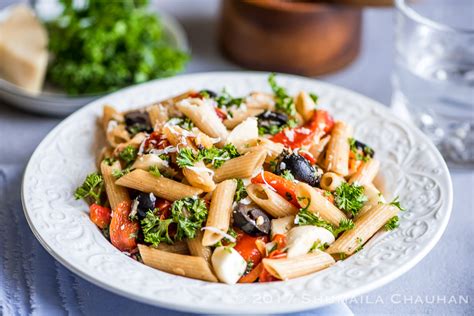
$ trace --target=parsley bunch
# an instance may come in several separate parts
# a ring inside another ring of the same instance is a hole
[[[359,212],[363,205],[367,201],[367,197],[364,193],[364,187],[353,184],[342,183],[336,190],[334,195],[335,197],[335,203],[338,208],[345,211],[345,212],[354,216]]]
[[[152,211],[148,211],[145,218],[141,220],[141,225],[144,236],[144,241],[153,245],[156,246],[161,242],[172,243],[186,238],[191,239],[195,238],[197,233],[206,219],[208,211],[205,201],[199,198],[188,197],[174,202],[171,208],[171,217],[167,219],[162,219]],[[176,232],[173,237],[170,236],[169,229],[172,224],[176,226]]]
[[[268,81],[275,96],[275,106],[276,110],[286,113],[290,116],[294,116],[296,113],[296,111],[293,97],[287,94],[286,90],[282,87],[277,84],[275,78],[277,74],[273,73],[268,77]]]
[[[76,1],[66,0],[60,0],[63,9],[60,15],[53,20],[46,23],[49,36],[49,50],[54,57],[53,62],[49,65],[47,74],[49,81],[62,88],[70,94],[96,93],[114,90],[129,85],[143,82],[156,78],[170,76],[182,71],[189,57],[187,54],[175,48],[168,39],[157,15],[147,9],[148,0],[122,0],[118,1],[96,0],[85,1],[83,5],[78,6]]]
[[[211,164],[215,168],[219,168],[226,161],[233,158],[240,156],[240,155],[234,145],[230,144],[226,144],[222,149],[216,147],[206,148],[200,149],[196,154],[192,149],[188,148],[184,148],[180,150],[177,156],[177,163],[180,168],[183,168],[187,166],[193,166],[197,161],[202,161],[206,164]]]
[[[87,175],[82,185],[76,189],[74,195],[75,199],[90,199],[96,204],[101,204],[101,196],[104,189],[104,183],[102,175],[101,175],[96,172]]]

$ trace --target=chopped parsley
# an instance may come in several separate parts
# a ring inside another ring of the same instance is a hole
[[[328,222],[322,219],[317,215],[307,210],[309,203],[306,207],[299,210],[298,214],[296,215],[295,222],[298,226],[311,225],[324,228],[330,231],[336,237],[341,233],[348,230],[353,229],[354,225],[353,221],[349,219],[341,220],[338,227],[334,226]]]
[[[179,151],[177,158],[177,163],[180,168],[183,168],[189,166],[193,166],[197,161],[202,161],[206,164],[211,164],[215,168],[219,168],[224,162],[228,160],[239,156],[240,155],[234,145],[230,144],[226,144],[222,149],[215,147],[199,149],[198,153],[189,148],[184,148]]]
[[[309,97],[312,99],[315,104],[317,104],[317,103],[319,96],[314,93],[309,93]]]
[[[237,203],[241,200],[248,196],[245,185],[244,184],[242,179],[237,179],[237,186],[236,191],[234,197],[234,201]]]
[[[117,179],[131,172],[131,168],[129,166],[128,168],[122,169],[123,170],[117,169],[112,170],[112,175]]]
[[[358,237],[357,236],[356,241],[358,245],[359,246],[355,249],[355,253],[356,253],[362,250],[363,249],[363,245],[362,241],[363,242],[362,238]]]
[[[119,154],[119,157],[128,165],[132,164],[136,159],[137,157],[138,150],[132,146],[131,145],[127,145]]]
[[[338,208],[345,211],[345,212],[354,216],[358,213],[364,204],[367,200],[367,197],[364,193],[364,187],[353,184],[342,183],[335,191],[335,203]]]
[[[247,266],[245,271],[244,274],[244,275],[249,273],[253,268],[254,267],[254,263],[253,260],[249,259],[247,262]]]
[[[296,113],[296,111],[293,97],[290,96],[283,87],[279,86],[275,79],[276,75],[277,74],[273,73],[268,76],[268,82],[275,96],[275,106],[276,110],[286,113],[290,116],[294,116]]]
[[[184,129],[190,131],[195,127],[194,123],[187,117],[182,117],[184,118],[178,117],[174,117],[176,118],[172,118],[167,122],[170,122],[170,124],[179,126]]]
[[[213,246],[214,247],[218,247],[226,245],[224,246],[229,249],[235,247],[236,243],[230,241],[230,240],[225,237],[222,239]],[[230,227],[227,232],[227,234],[235,238],[237,238],[237,232],[231,227]]]
[[[290,170],[284,170],[282,174],[281,173],[281,177],[283,177],[285,179],[292,181],[296,180],[295,179]]]
[[[154,165],[156,166],[150,166],[148,170],[150,174],[151,174],[156,177],[161,177],[162,175],[158,167],[158,166]]]
[[[206,220],[208,211],[205,201],[199,198],[188,197],[174,202],[171,208],[171,217],[167,219],[161,219],[159,215],[152,211],[147,211],[145,218],[140,221],[144,236],[144,241],[155,246],[159,245],[159,243],[164,242],[171,244],[175,242],[186,238],[191,239],[195,238],[197,233],[201,228],[204,221]],[[176,226],[176,233],[172,236],[170,236],[170,225]]]
[[[233,97],[229,94],[227,90],[224,88],[219,96],[218,96],[214,98],[217,103],[218,108],[228,108],[234,106],[240,107],[244,100],[243,98],[239,97],[240,98]]]
[[[399,196],[395,197],[393,201],[388,204],[391,205],[392,205],[396,207],[400,210],[403,211],[405,211],[405,207],[404,209],[400,204],[399,197],[397,197]]]
[[[116,160],[116,159],[111,157],[107,157],[103,160],[108,166],[112,166],[112,165]]]
[[[87,175],[82,185],[76,189],[74,195],[75,199],[85,199],[89,198],[96,204],[101,205],[101,196],[104,189],[104,183],[102,175],[96,172],[94,172],[88,175]]]
[[[394,216],[384,225],[384,229],[388,231],[393,230],[399,227],[399,218],[398,216]]]
[[[274,135],[280,132],[284,129],[287,128],[293,128],[297,126],[297,121],[293,119],[289,119],[286,124],[279,126],[275,124],[269,125],[262,125],[258,126],[258,131],[260,136],[267,135]]]

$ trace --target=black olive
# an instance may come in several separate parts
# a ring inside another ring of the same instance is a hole
[[[217,93],[214,92],[214,91],[206,89],[204,89],[198,92],[201,94],[203,94],[203,93],[208,95],[211,98],[215,98],[217,97]]]
[[[152,129],[148,113],[140,111],[133,111],[125,114],[125,122],[127,126],[127,129],[130,133],[135,134],[139,132],[152,132]]]
[[[287,170],[291,173],[296,180],[304,182],[314,187],[319,186],[321,176],[317,169],[311,165],[307,159],[299,155],[294,153],[290,154],[284,152],[280,158],[277,161],[275,169],[275,173],[279,175],[283,174]]]
[[[256,205],[252,204],[247,205],[242,203],[239,203],[233,213],[233,225],[239,227],[243,231],[248,234],[252,236],[261,236],[266,235],[270,232],[270,228],[271,224],[270,219],[267,214],[260,209]]]
[[[357,140],[355,140],[354,143],[355,147],[360,150],[367,156],[371,158],[373,158],[375,153],[373,149],[364,143],[361,142]]]
[[[138,202],[137,213],[139,219],[143,219],[146,215],[147,212],[151,210],[153,211],[155,207],[155,204],[156,200],[155,196],[149,193],[146,193],[140,192],[135,199]]]
[[[280,127],[284,125],[288,122],[288,118],[289,119],[287,115],[283,113],[270,111],[266,111],[257,116],[258,122],[258,126],[261,127],[265,127],[276,126]]]

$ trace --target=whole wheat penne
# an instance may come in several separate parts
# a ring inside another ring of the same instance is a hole
[[[349,157],[350,146],[348,140],[351,136],[351,129],[348,125],[338,120],[335,124],[331,133],[331,138],[327,146],[324,162],[324,166],[327,171],[331,171],[343,176],[348,175]]]
[[[263,112],[265,111],[262,109],[253,109],[241,106],[240,108],[235,111],[232,111],[232,117],[228,117],[223,123],[228,129],[232,129],[249,117],[253,117],[257,116]]]
[[[203,192],[202,190],[191,186],[180,183],[162,176],[161,177],[157,177],[144,170],[137,169],[119,178],[115,183],[118,185],[134,189],[148,193],[152,193],[159,197],[172,201],[178,200],[187,197],[197,196]]]
[[[272,216],[277,218],[296,214],[298,210],[294,205],[289,202],[279,194],[272,190],[266,185],[262,184],[250,184],[246,189],[249,196],[251,200]]]
[[[336,226],[339,226],[340,221],[347,219],[344,213],[326,199],[323,195],[318,192],[312,187],[305,183],[301,182],[297,184],[296,191],[297,198],[303,203],[309,203],[308,207],[308,211],[312,212],[318,215],[323,219]]]
[[[265,160],[266,154],[264,151],[253,151],[255,152],[250,152],[242,156],[228,160],[220,167],[215,171],[214,177],[214,181],[218,183],[227,179],[240,179],[247,178],[251,177],[254,172],[262,166]]]
[[[187,91],[178,95],[162,100],[155,103],[161,104],[167,107],[173,106],[176,103],[181,100],[188,98],[189,96],[194,94],[198,92],[196,90],[191,89]]]
[[[149,171],[151,167],[157,167],[161,173],[170,177],[174,176],[178,173],[174,169],[170,167],[167,161],[161,159],[158,155],[152,154],[147,154],[138,156],[134,163],[132,164],[131,169],[141,169],[147,171]]]
[[[388,204],[378,204],[373,207],[355,220],[353,228],[344,232],[326,251],[326,252],[335,256],[340,256],[340,254],[347,255],[351,255],[369,239],[393,217],[398,214],[399,210],[396,206]]]
[[[186,241],[189,252],[192,256],[196,256],[204,258],[207,262],[210,262],[210,257],[211,259],[212,252],[210,247],[204,246],[202,244],[203,233],[204,232],[200,231],[196,234],[196,237],[192,239],[189,239]]]
[[[234,196],[237,186],[237,182],[234,180],[227,180],[218,184],[215,189],[212,197],[206,225],[206,227],[211,227],[219,230],[223,233],[227,233],[230,223],[232,209],[232,205],[234,200]],[[223,235],[210,230],[205,230],[202,241],[202,246],[210,246],[214,245],[222,239]]]
[[[265,268],[272,276],[282,280],[287,280],[302,276],[319,271],[328,267],[335,263],[335,260],[329,255],[319,250],[316,250],[312,253],[311,253],[291,258],[277,259],[263,259],[262,261]]]
[[[154,247],[159,250],[177,254],[188,255],[190,254],[190,251],[186,242],[184,241],[177,241],[173,244],[160,243],[157,247]]]
[[[377,160],[372,158],[366,162],[363,163],[359,168],[355,174],[350,177],[349,182],[350,184],[355,183],[359,185],[363,185],[367,184],[372,183],[379,170],[380,164],[381,163]]]
[[[114,151],[114,155],[117,155],[127,147],[130,146],[134,148],[138,149],[142,143],[147,137],[146,133],[141,132],[141,133],[136,134],[133,138],[126,142],[118,144],[115,148]]]
[[[268,163],[275,159],[282,153],[284,149],[284,144],[277,143],[265,138],[261,137],[253,142],[249,142],[249,146],[245,146],[238,151],[242,154],[255,151],[263,151],[267,153],[265,160]]]
[[[331,172],[327,172],[322,175],[320,183],[322,189],[332,192],[336,190],[341,184],[346,182],[344,178],[335,173]]]
[[[364,189],[364,193],[367,197],[367,201],[365,202],[363,206],[356,215],[355,217],[356,219],[365,213],[373,207],[381,203],[385,203],[386,202],[384,197],[378,189],[371,183],[363,185]]]
[[[151,125],[155,131],[159,131],[163,125],[167,122],[169,118],[168,111],[164,105],[160,104],[154,104],[147,108],[147,110],[150,120]]]
[[[159,250],[139,244],[138,246],[140,254],[145,264],[156,269],[173,274],[187,277],[212,282],[219,282],[213,273],[210,265],[204,258],[200,257],[177,254]]]
[[[113,170],[121,170],[120,162],[116,161],[109,165],[106,161],[102,161],[100,168],[104,180],[107,196],[112,210],[115,210],[119,203],[126,201],[130,201],[129,193],[127,189],[116,184],[116,180],[113,174]]]
[[[216,144],[223,146],[225,142],[228,135],[228,132],[225,126],[219,118],[216,113],[212,105],[205,101],[198,99],[187,99],[176,103],[176,107],[185,115],[202,131],[208,135],[214,138],[219,138],[219,142]]]
[[[304,121],[308,121],[309,120],[313,117],[315,110],[316,105],[312,98],[304,91],[300,91],[296,97],[295,100],[295,106],[296,110],[301,116]]]
[[[126,129],[125,125],[121,124],[119,124],[113,123],[116,121],[110,121],[110,123],[109,127],[106,131],[106,139],[110,146],[115,147],[123,143],[130,141],[130,135]]]
[[[268,93],[258,92],[252,92],[245,100],[245,102],[246,106],[250,109],[256,109],[273,110],[275,106],[275,100],[273,95]]]
[[[216,186],[213,180],[214,171],[206,167],[202,161],[198,161],[200,162],[196,162],[194,166],[188,166],[182,169],[183,174],[191,186],[201,189],[205,192],[210,192],[214,190]]]
[[[239,152],[240,152],[248,146],[253,142],[253,143],[257,140],[259,136],[258,131],[258,126],[257,119],[252,117],[245,120],[235,127],[229,134],[226,142],[234,145]]]
[[[111,121],[115,121],[116,123],[120,123],[124,121],[124,118],[122,114],[118,112],[115,108],[109,105],[105,105],[103,108],[103,113],[101,121],[102,127],[105,132],[109,129],[109,122]]]
[[[321,160],[320,158],[324,157],[323,156],[322,154],[326,148],[326,147],[330,140],[331,136],[329,135],[327,135],[309,147],[308,151],[311,153],[316,160]]]

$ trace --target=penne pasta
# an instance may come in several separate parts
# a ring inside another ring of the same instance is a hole
[[[328,191],[332,192],[336,190],[341,184],[346,182],[344,178],[332,172],[327,172],[322,175],[320,182],[321,188]]]
[[[335,124],[331,133],[331,138],[328,143],[323,164],[325,169],[336,173],[342,176],[346,176],[349,172],[348,168],[349,164],[349,154],[350,148],[348,140],[351,136],[351,131],[350,127],[346,124],[338,120]]]
[[[189,239],[186,241],[189,252],[192,256],[196,256],[204,258],[206,261],[210,263],[212,252],[210,247],[204,246],[202,244],[203,232],[199,231],[194,239]]]
[[[253,109],[241,106],[237,110],[233,111],[232,112],[232,117],[228,118],[223,122],[225,126],[229,129],[233,129],[234,128],[249,117],[254,117],[260,114],[265,111],[262,109]]]
[[[319,250],[316,250],[312,253],[311,253],[291,258],[275,259],[263,259],[262,261],[265,268],[272,276],[282,280],[287,280],[302,276],[319,271],[328,267],[335,263],[335,260],[329,255]]]
[[[298,200],[300,200],[302,204],[309,203],[309,205],[307,205],[308,211],[312,212],[316,214],[333,225],[338,227],[341,220],[347,219],[344,213],[331,203],[312,187],[305,183],[299,182],[296,188],[296,193]],[[306,200],[308,202],[303,202]]]
[[[213,171],[206,167],[202,161],[195,163],[195,165],[191,167],[186,167],[182,170],[183,174],[191,186],[198,188],[206,192],[210,192],[214,190],[216,186],[213,180],[214,171]]]
[[[221,182],[227,179],[242,179],[251,177],[263,164],[265,160],[266,154],[264,151],[259,150],[259,151],[250,152],[242,156],[228,160],[219,168],[215,172],[214,177],[214,181],[217,183]]]
[[[172,201],[178,200],[187,197],[197,196],[203,192],[202,190],[191,186],[180,183],[162,176],[158,177],[154,176],[148,172],[143,170],[137,169],[121,177],[115,182],[117,185],[134,189],[148,193],[152,193],[159,197]]]
[[[316,105],[312,98],[304,91],[300,91],[296,97],[295,100],[295,105],[296,111],[300,114],[302,118],[305,122],[310,120],[313,116],[315,112]]]
[[[181,101],[176,104],[177,109],[178,109],[185,115],[202,131],[211,137],[215,138],[219,138],[218,145],[224,145],[228,135],[228,132],[225,126],[217,115],[212,105],[199,99],[187,99]]]
[[[149,266],[160,270],[166,272],[186,277],[212,282],[216,282],[218,281],[211,268],[210,264],[202,257],[190,256],[172,253],[156,249],[139,244],[138,247],[139,251],[144,263]]]
[[[275,159],[282,153],[284,149],[284,145],[280,144],[281,143],[276,143],[268,139],[260,137],[255,141],[250,143],[249,146],[245,146],[238,151],[243,154],[245,153],[257,151],[263,151],[267,153],[265,160],[268,163]]]
[[[219,230],[223,233],[227,233],[230,225],[232,206],[234,200],[234,196],[237,186],[237,182],[234,180],[226,180],[217,185],[212,197],[206,225],[206,227],[211,227]],[[222,239],[223,235],[210,230],[205,230],[202,241],[202,246],[210,246],[214,245]]]
[[[383,196],[379,190],[371,183],[363,185],[364,189],[364,193],[367,197],[367,201],[356,215],[355,217],[356,219],[365,213],[373,207],[381,203],[385,203],[386,202]]]
[[[116,146],[114,150],[114,155],[116,155],[116,156],[128,146],[138,149],[142,143],[142,142],[146,140],[147,136],[145,133],[141,132],[141,133],[136,134],[133,138],[128,141],[124,143],[121,143]]]
[[[275,100],[273,95],[271,94],[259,92],[252,92],[245,100],[245,102],[246,106],[250,109],[254,109],[273,110],[275,106]]]
[[[157,131],[161,130],[162,126],[169,120],[168,110],[161,104],[155,104],[151,106],[147,109],[147,110],[150,120],[151,125],[155,131]]]
[[[319,159],[323,156],[322,154],[326,148],[327,144],[328,144],[331,137],[332,136],[328,135],[319,140],[318,142],[310,146],[308,150],[313,156],[316,160],[321,160]]]
[[[283,217],[291,215],[295,215],[298,211],[296,207],[280,195],[274,191],[264,184],[251,184],[246,188],[249,196],[253,202],[254,202],[269,214],[274,217]]]
[[[188,255],[190,254],[190,251],[186,242],[184,241],[179,241],[172,244],[161,243],[156,247],[155,248],[159,250],[177,254]]]
[[[362,164],[354,175],[351,176],[349,180],[349,184],[355,183],[355,184],[359,185],[363,185],[372,183],[379,170],[380,166],[380,162],[377,160],[373,158]]]
[[[101,122],[103,130],[106,131],[109,129],[109,125],[110,121],[115,121],[116,123],[120,123],[124,121],[124,118],[122,114],[117,111],[114,107],[107,105],[106,104],[103,108],[103,113]]]
[[[227,143],[233,144],[239,152],[240,152],[252,143],[255,143],[259,136],[258,131],[257,122],[257,118],[248,118],[233,129],[228,136]]]
[[[354,223],[354,228],[344,232],[326,251],[328,253],[337,257],[343,254],[343,256],[352,254],[370,238],[392,218],[398,214],[399,210],[396,206],[388,204],[379,204],[374,206],[356,219]]]
[[[116,161],[109,165],[106,161],[102,161],[100,167],[102,175],[104,180],[107,196],[112,210],[115,210],[120,203],[126,201],[130,202],[130,198],[127,189],[116,184],[116,180],[113,174],[113,170],[121,170],[120,162]]]

